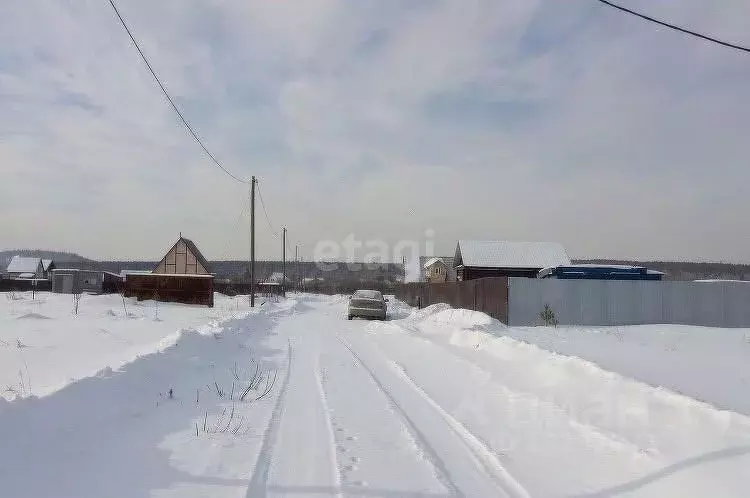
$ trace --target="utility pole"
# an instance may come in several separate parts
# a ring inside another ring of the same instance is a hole
[[[255,303],[255,191],[256,179],[253,175],[251,180],[250,197],[251,208],[250,217],[250,281],[251,279],[250,288],[250,308],[254,307]]]
[[[286,282],[286,234],[287,230],[285,226],[282,229],[282,291],[285,292]]]
[[[299,259],[297,259],[297,253],[299,248],[299,244],[295,244],[294,247],[294,284],[297,289],[298,293],[300,289],[299,268]]]

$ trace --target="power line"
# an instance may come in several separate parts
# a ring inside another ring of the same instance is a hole
[[[248,181],[240,179],[223,166],[209,150],[188,122],[171,97],[143,52],[135,38],[116,6],[113,0],[108,0],[114,11],[114,12],[146,65],[170,104],[179,117],[182,122],[192,136],[212,161],[217,166],[230,177],[239,182],[248,184]]]
[[[723,41],[716,38],[693,31],[653,18],[643,14],[605,0],[596,0],[601,3],[618,10],[638,17],[647,21],[693,36],[730,48],[750,53],[750,48]]]
[[[259,186],[259,182],[256,182],[258,186],[258,190],[259,198],[264,215],[268,225],[273,235],[277,238],[279,237],[278,231],[274,229],[273,224],[270,219],[268,212],[263,199],[262,192]],[[284,242],[287,249],[291,252],[292,250],[290,242],[288,237],[286,237]]]
[[[274,228],[270,220],[263,198],[259,185],[259,182],[255,182],[258,186],[258,192],[260,201],[264,214],[265,218],[270,229],[273,235],[278,238],[279,234]]]
[[[233,227],[237,229],[240,227],[240,224],[244,218],[245,210],[249,211],[250,208],[249,203],[250,205],[249,199],[244,199],[242,205],[241,209]],[[226,248],[222,255],[225,259],[229,257],[233,242],[231,234],[230,234]]]

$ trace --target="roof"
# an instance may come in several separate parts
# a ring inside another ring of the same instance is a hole
[[[556,276],[558,277],[576,275],[580,278],[586,277],[591,278],[602,277],[613,278],[619,276],[624,277],[647,276],[664,276],[666,273],[648,269],[642,266],[624,265],[574,264],[547,268],[542,269],[538,274],[538,278],[545,278],[549,276]]]
[[[693,282],[702,283],[723,283],[727,282],[732,283],[750,283],[750,281],[745,280],[727,279],[700,279],[698,280],[693,280]]]
[[[9,273],[36,273],[41,262],[41,258],[29,257],[13,256],[11,261],[6,270]]]
[[[211,269],[209,264],[206,258],[202,254],[193,241],[184,237],[183,238],[181,234],[177,241],[173,244],[164,256],[159,262],[156,266],[152,272],[157,270],[159,267],[165,260],[170,251],[174,249],[180,241],[184,242],[188,250],[194,255],[196,259],[201,265],[207,273],[211,273]]]
[[[168,273],[137,272],[128,272],[121,275],[127,280],[128,276],[137,277],[143,276],[146,277],[152,277],[156,278],[167,277],[194,278],[209,278],[214,279],[216,275],[210,274],[190,274]]]
[[[48,271],[50,267],[53,263],[53,260],[49,259],[42,259],[43,270],[46,271]]]
[[[267,283],[281,283],[284,278],[283,273],[281,272],[273,272],[269,278],[264,282]],[[289,277],[286,277],[286,282],[290,281]]]
[[[56,268],[51,271],[55,274],[60,273],[78,272],[93,273],[103,273],[102,271],[93,269],[70,268]]]
[[[121,276],[125,276],[131,274],[135,275],[152,274],[152,271],[148,270],[121,270],[120,274]]]
[[[210,266],[207,259],[205,258],[192,240],[181,237],[185,243],[187,247],[194,255],[206,271],[206,272],[211,273]]]
[[[501,268],[543,268],[567,265],[571,264],[569,257],[561,244],[553,242],[488,241],[460,240],[456,248],[455,266],[461,265],[468,267]]]
[[[423,268],[425,268],[426,269],[439,262],[445,264],[445,263],[442,259],[437,257],[434,257],[430,259],[425,263],[424,262]]]

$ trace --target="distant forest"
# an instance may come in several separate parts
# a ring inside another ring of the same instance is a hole
[[[665,273],[667,280],[687,280],[710,279],[733,280],[750,280],[750,265],[744,264],[719,263],[713,262],[675,262],[653,261],[631,261],[604,259],[592,259],[588,260],[575,260],[574,263],[613,264],[633,265],[642,266]]]
[[[362,282],[395,283],[403,278],[403,268],[401,264],[390,263],[376,264],[350,263],[329,263],[299,262],[299,272],[294,262],[287,261],[287,275],[291,280],[304,279],[320,279],[331,282]],[[607,259],[573,260],[574,263],[617,264],[637,265],[664,272],[668,280],[722,279],[727,280],[750,280],[750,264],[740,264],[708,262],[631,261]],[[95,261],[70,252],[27,249],[0,251],[0,273],[4,270],[14,255],[31,256],[54,260],[59,268],[63,267],[95,269],[117,273],[123,270],[152,270],[158,261]],[[249,280],[249,265],[247,261],[211,261],[212,269],[218,279],[240,282]],[[282,261],[257,261],[256,265],[257,281],[263,281],[273,273],[282,271]]]

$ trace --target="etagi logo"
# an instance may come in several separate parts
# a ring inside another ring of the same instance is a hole
[[[382,239],[359,240],[355,233],[350,233],[343,241],[325,240],[319,241],[315,246],[313,253],[314,260],[321,271],[333,271],[339,268],[340,261],[351,271],[358,271],[364,269],[376,269],[382,265],[391,262],[397,263],[418,261],[420,256],[434,256],[434,248],[435,232],[432,228],[424,231],[422,240],[400,240],[391,245]]]

